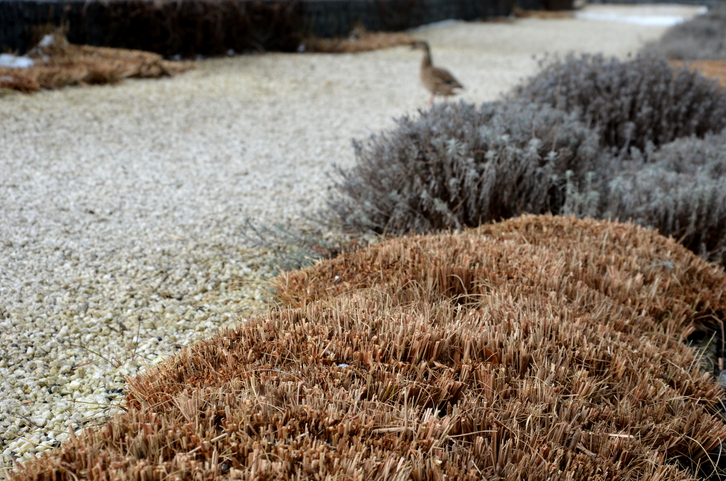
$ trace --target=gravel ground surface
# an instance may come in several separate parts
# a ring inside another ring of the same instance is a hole
[[[399,48],[356,55],[272,54],[200,61],[198,70],[171,79],[130,81],[115,85],[0,97],[0,469],[64,441],[69,431],[103,419],[123,396],[123,377],[167,357],[183,346],[264,307],[265,280],[270,278],[269,253],[245,247],[241,233],[247,216],[257,223],[301,222],[300,215],[323,207],[330,165],[352,165],[351,138],[362,138],[393,125],[392,118],[427,106],[428,94],[418,82],[419,52]],[[432,43],[434,62],[451,70],[467,88],[461,98],[477,102],[494,99],[537,68],[533,55],[580,50],[624,56],[662,34],[666,27],[587,19],[525,20],[503,23],[446,23],[413,32]],[[698,7],[684,10],[683,16],[693,15]],[[608,7],[621,13],[629,7]]]

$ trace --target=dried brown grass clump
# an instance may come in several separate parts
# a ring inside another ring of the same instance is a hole
[[[700,71],[705,77],[718,80],[719,84],[722,88],[726,88],[726,60],[703,60],[685,61],[674,60],[669,62],[676,69],[681,68],[684,64],[692,71]]]
[[[515,6],[511,12],[518,18],[526,18],[549,19],[555,19],[574,18],[574,13],[570,10],[573,8],[562,10],[525,10]]]
[[[23,69],[0,67],[0,88],[12,89],[28,93],[42,89],[56,89],[71,85],[81,85],[114,83],[126,78],[154,78],[174,75],[193,68],[193,62],[174,62],[164,60],[161,55],[142,51],[69,44],[62,36],[56,34],[52,45],[45,47],[37,47],[31,56],[36,62],[35,66]]]
[[[461,233],[399,238],[278,278],[277,287],[287,305],[183,351],[157,369],[132,380],[125,414],[23,467],[11,477],[12,481],[50,479],[158,480],[163,479],[445,479],[638,479],[671,480],[695,479],[693,466],[708,462],[706,455],[726,439],[726,425],[716,411],[722,391],[698,367],[693,352],[681,342],[701,319],[724,318],[726,275],[672,241],[633,225],[567,218],[527,216]]]
[[[357,53],[383,49],[406,45],[412,45],[417,40],[410,35],[403,33],[379,32],[368,32],[363,25],[357,25],[348,37],[344,38],[336,38],[330,39],[313,37],[308,39],[304,43],[306,51],[320,53]]]

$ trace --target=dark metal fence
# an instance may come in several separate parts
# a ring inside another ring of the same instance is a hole
[[[253,0],[0,0],[0,51],[26,52],[45,33],[63,24],[72,43],[140,49],[157,52],[169,56],[216,55],[227,51],[264,50],[294,51],[306,35],[330,37],[348,34],[355,25],[360,23],[371,31],[397,31],[448,19],[470,20],[510,14],[515,2],[522,8],[535,8],[539,0]]]

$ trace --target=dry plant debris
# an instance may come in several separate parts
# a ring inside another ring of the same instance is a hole
[[[570,10],[525,10],[515,6],[512,12],[516,18],[555,19],[574,18],[574,13]]]
[[[721,87],[726,89],[726,60],[705,60],[681,61],[675,60],[669,62],[673,67],[678,69],[685,64],[691,71],[699,71],[706,77],[718,80]]]
[[[700,320],[723,319],[726,308],[726,278],[722,270],[700,259],[675,242],[634,225],[548,216],[526,216],[460,233],[398,238],[277,278],[277,288],[286,305],[197,344],[144,375],[130,380],[126,409],[104,427],[74,438],[57,450],[19,468],[11,480],[304,479],[529,479],[676,480],[695,479],[696,465],[710,462],[706,455],[726,439],[726,426],[717,411],[722,392],[682,341]]]
[[[417,40],[413,37],[405,33],[377,32],[368,32],[363,25],[356,25],[347,38],[336,38],[330,39],[313,37],[308,39],[304,42],[305,50],[309,52],[322,53],[356,53],[389,48],[404,45],[412,45]]]
[[[152,78],[175,75],[193,68],[193,63],[166,61],[158,54],[143,51],[70,44],[62,35],[57,33],[52,36],[53,40],[49,45],[36,47],[30,56],[36,61],[36,65],[28,68],[16,68],[0,67],[0,87],[29,93],[43,89],[57,89],[69,85],[80,85],[114,83],[126,78]]]

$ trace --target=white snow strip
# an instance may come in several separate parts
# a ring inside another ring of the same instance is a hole
[[[680,23],[707,12],[707,7],[690,7],[678,5],[645,5],[641,6],[636,6],[630,10],[604,9],[594,6],[590,6],[580,11],[576,11],[574,15],[576,19],[588,20],[609,21],[636,24],[646,26],[672,26]]]
[[[10,54],[0,54],[0,67],[19,68],[28,68],[34,66],[34,61],[27,57],[21,56],[17,56]]]
[[[412,33],[421,32],[432,29],[451,26],[459,23],[463,23],[463,20],[451,19],[439,21],[413,28],[408,30],[408,33]]]
[[[55,44],[55,40],[52,34],[46,34],[38,44],[38,47],[45,48],[45,47],[49,47]]]

